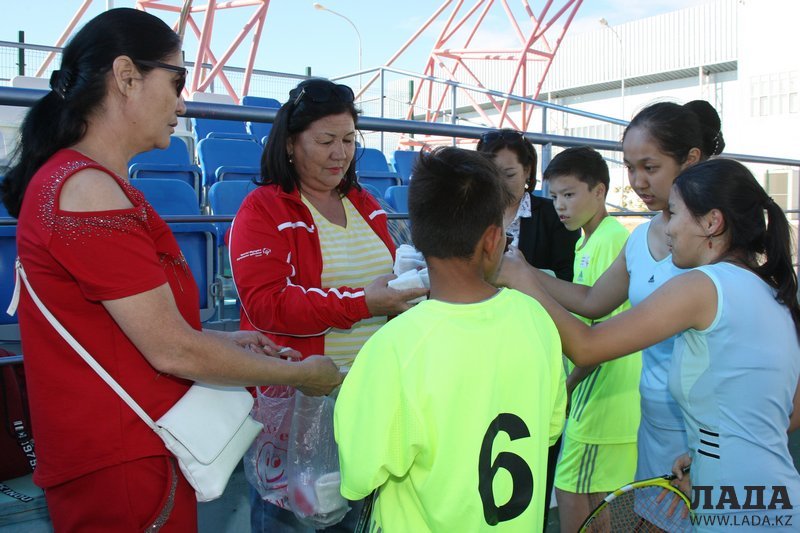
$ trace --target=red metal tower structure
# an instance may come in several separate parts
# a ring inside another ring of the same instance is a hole
[[[266,18],[270,0],[207,0],[203,5],[195,5],[193,0],[137,0],[134,8],[146,11],[162,11],[175,16],[175,21],[171,26],[186,38],[192,36],[197,39],[197,53],[193,59],[195,67],[186,87],[187,95],[196,92],[204,92],[215,81],[219,81],[234,101],[238,103],[243,95],[247,95],[255,59]],[[218,56],[212,49],[212,37],[215,20],[227,10],[251,8],[252,13],[249,19],[223,52]],[[222,68],[252,32],[252,38],[241,89],[238,93]],[[94,0],[83,0],[82,4],[54,46],[63,46],[91,4]],[[55,54],[50,54],[37,73],[37,77],[44,73]]]
[[[390,66],[416,41],[431,28],[442,25],[424,68],[423,75],[531,98],[537,98],[559,47],[583,0],[563,0],[558,4],[552,0],[546,0],[537,15],[528,0],[521,0],[524,17],[518,17],[512,10],[507,0],[475,0],[470,7],[462,0],[446,0],[416,32],[387,62],[385,66]],[[509,127],[526,131],[533,111],[533,105],[522,104],[519,118],[515,120],[509,115],[510,100],[466,91],[460,91],[469,101],[470,107],[488,124],[498,127]],[[419,118],[413,110],[422,109],[425,121],[436,121],[445,116],[445,107],[453,87],[425,79],[416,86],[406,118]],[[504,49],[475,45],[492,7],[502,8],[518,46]],[[487,85],[479,72],[484,65],[492,63],[511,65],[503,73],[506,83],[505,87]],[[403,144],[422,144],[418,137],[416,141],[408,139]],[[377,79],[377,74],[369,81],[368,85]]]
[[[391,66],[412,45],[437,26],[441,27],[424,67],[423,75],[533,98],[538,96],[559,46],[583,0],[544,0],[541,9],[535,12],[528,0],[521,0],[523,16],[514,13],[507,0],[474,0],[469,7],[465,0],[445,0],[384,66]],[[201,5],[195,5],[194,0],[136,0],[136,9],[165,12],[176,15],[173,27],[187,38],[193,35],[197,40],[197,51],[194,60],[195,68],[186,89],[189,93],[206,91],[214,81],[219,81],[235,102],[248,93],[255,58],[271,0],[207,0]],[[473,110],[489,125],[527,130],[534,107],[523,103],[518,119],[509,116],[509,100],[462,91]],[[445,105],[453,88],[425,79],[416,86],[407,117],[435,121],[445,116]],[[215,21],[225,10],[250,8],[252,13],[248,21],[220,55],[213,52],[211,43]],[[517,45],[510,48],[493,48],[479,45],[481,30],[493,9],[502,9],[509,24],[509,32],[515,36]],[[252,37],[241,89],[237,92],[222,68],[251,33]],[[511,66],[502,72],[505,87],[499,87],[496,82],[489,85],[479,72],[489,63]],[[94,0],[83,0],[80,7],[55,45],[62,46]],[[37,75],[43,74],[52,58],[52,53],[40,68]],[[378,78],[376,73],[361,92]],[[424,110],[421,116],[415,116],[414,109]]]

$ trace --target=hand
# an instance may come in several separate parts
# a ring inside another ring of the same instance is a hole
[[[385,316],[398,315],[412,306],[407,302],[409,301],[428,294],[428,289],[422,288],[396,290],[388,287],[388,282],[397,277],[391,273],[377,278],[374,281],[364,288],[366,303],[369,311],[372,316]]]
[[[261,332],[246,330],[241,331],[225,332],[220,332],[224,337],[241,347],[256,353],[278,358],[298,360],[303,356],[297,351],[291,348],[279,346]]]
[[[672,467],[672,472],[677,478],[671,481],[672,485],[680,490],[689,498],[691,498],[691,478],[688,469],[692,462],[692,460],[689,454],[683,454],[676,459]]]
[[[342,383],[344,376],[329,357],[313,355],[297,363],[302,368],[303,374],[302,380],[296,388],[306,395],[311,396],[319,396],[328,394],[334,389]]]
[[[671,480],[670,484],[678,489],[691,500],[691,480],[688,472],[688,468],[691,463],[691,458],[688,454],[684,454],[676,459],[671,470],[676,477],[676,479]],[[669,494],[672,496],[672,500],[667,511],[667,516],[670,517],[675,513],[676,509],[680,506],[682,510],[681,517],[685,519],[689,513],[689,509],[680,497],[669,491],[664,489],[655,500],[659,503]]]
[[[498,287],[509,287],[513,288],[519,284],[515,281],[521,278],[530,267],[521,251],[517,248],[512,246],[508,250],[502,257],[500,266],[496,272],[495,279],[491,282]]]

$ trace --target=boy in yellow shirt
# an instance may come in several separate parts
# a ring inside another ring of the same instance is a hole
[[[425,257],[430,278],[430,298],[382,326],[362,348],[340,391],[335,411],[335,435],[339,447],[342,496],[355,501],[378,489],[369,531],[395,532],[452,531],[532,531],[541,530],[548,445],[557,439],[563,426],[566,397],[559,336],[549,316],[536,301],[512,289],[498,289],[492,284],[503,255],[505,237],[502,222],[509,195],[493,163],[477,152],[443,147],[419,158],[409,190],[409,210],[413,243]]]
[[[556,468],[555,484],[561,531],[565,533],[574,533],[597,504],[611,491],[633,480],[636,468],[636,439],[640,416],[640,404],[638,387],[641,370],[641,353],[637,353],[590,368],[576,368],[569,362],[570,373],[567,379],[567,392],[571,395],[570,410],[563,438],[561,456]],[[566,149],[554,157],[543,174],[543,181],[548,182],[556,213],[568,230],[582,229],[582,236],[575,245],[574,283],[592,286],[614,261],[627,241],[629,231],[614,218],[609,216],[605,204],[610,179],[607,165],[599,153],[587,146]],[[625,303],[605,317],[594,321],[582,319],[590,324],[602,321],[629,308],[631,304]]]

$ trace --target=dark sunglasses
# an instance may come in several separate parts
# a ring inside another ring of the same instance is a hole
[[[181,96],[183,90],[185,86],[187,74],[187,68],[157,61],[141,60],[135,60],[135,63],[152,68],[159,68],[177,73],[178,77],[175,81],[175,85],[177,96]]]
[[[514,130],[494,130],[483,133],[480,137],[481,143],[489,144],[498,140],[517,141],[525,138],[522,132]]]
[[[295,108],[305,97],[316,103],[325,103],[331,101],[334,97],[338,100],[345,103],[350,103],[354,101],[354,94],[351,88],[345,85],[329,83],[307,84],[300,92],[295,99],[293,103]]]

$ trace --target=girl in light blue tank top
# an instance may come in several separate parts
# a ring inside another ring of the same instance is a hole
[[[642,371],[640,383],[641,419],[637,437],[637,460],[636,479],[641,480],[663,475],[668,472],[673,459],[684,453],[687,448],[687,441],[682,414],[679,407],[667,390],[667,380],[676,336],[672,336],[642,350]],[[632,233],[626,245],[626,260],[629,277],[629,298],[632,306],[638,305],[669,280],[684,271],[675,266],[671,254],[658,261],[653,258],[647,243],[649,223],[638,226]],[[668,499],[658,504],[659,489],[638,492],[635,506],[639,514],[662,528],[667,527],[659,517],[671,503]]]
[[[744,523],[746,515],[771,524],[788,521],[784,516],[795,516],[789,505],[796,508],[800,501],[800,479],[786,444],[786,427],[793,408],[792,402],[800,372],[800,348],[790,312],[775,301],[775,290],[751,271],[729,262],[698,267],[714,284],[717,295],[717,312],[711,325],[705,330],[689,329],[677,338],[669,378],[669,390],[684,412],[691,455],[691,477],[694,482],[699,515],[735,516],[738,523]],[[699,525],[702,529],[721,519],[710,517]],[[800,515],[789,523],[800,530]],[[777,498],[776,509],[766,509]],[[731,501],[716,509],[721,499]],[[765,487],[755,491],[746,487]],[[767,393],[766,397],[753,397]]]
[[[679,478],[675,483],[693,500],[696,510],[689,526],[698,531],[731,531],[733,526],[748,526],[747,530],[796,531],[800,518],[800,478],[788,450],[788,432],[799,424],[791,415],[800,408],[797,390],[800,373],[800,305],[797,300],[797,280],[792,263],[789,225],[785,215],[742,164],[731,160],[717,159],[693,165],[676,178],[670,198],[670,217],[665,229],[675,266],[693,269],[674,277],[627,312],[589,328],[556,303],[536,282],[528,285],[526,290],[543,304],[559,327],[565,353],[578,365],[598,364],[678,335],[669,367],[669,391],[681,410],[688,437],[684,455],[675,459],[672,470]],[[511,279],[518,279],[515,265],[511,265]],[[658,525],[657,516],[641,515]],[[690,474],[684,474],[681,468],[692,465]]]
[[[671,185],[681,170],[721,152],[724,147],[719,116],[706,101],[694,101],[682,106],[674,103],[663,102],[652,105],[638,112],[624,132],[623,152],[631,186],[651,211],[667,211]],[[634,307],[665,282],[680,272],[672,263],[664,234],[665,217],[659,212],[651,221],[635,229],[629,238],[624,251],[592,287],[564,283],[533,271],[535,277],[553,298],[571,311],[587,318],[601,318],[628,299]],[[679,409],[667,392],[667,371],[673,340],[669,339],[643,350],[641,383],[642,419],[638,448],[637,479],[662,475],[669,471],[674,452],[685,449],[685,438]],[[526,283],[524,274],[517,287],[523,291]]]

